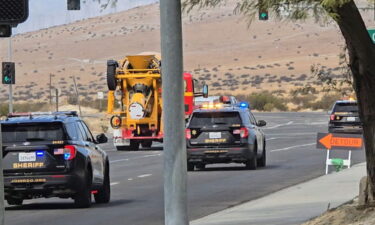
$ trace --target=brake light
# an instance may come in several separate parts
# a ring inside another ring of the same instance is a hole
[[[187,128],[185,131],[186,139],[191,139],[191,130]]]
[[[242,128],[233,130],[233,134],[239,134],[241,138],[245,138],[248,137],[249,132],[248,132],[247,128],[243,127]]]
[[[335,120],[335,115],[333,114],[330,115],[330,120]]]
[[[67,160],[71,160],[75,158],[76,156],[76,148],[72,145],[67,145],[65,146],[64,147],[64,159]]]

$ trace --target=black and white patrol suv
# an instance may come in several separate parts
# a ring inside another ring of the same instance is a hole
[[[255,169],[266,165],[266,140],[263,132],[260,127],[265,126],[266,122],[262,120],[257,121],[253,115],[247,107],[243,108],[239,107],[227,107],[219,109],[198,109],[194,111],[187,125],[186,133],[187,145],[187,164],[189,172],[195,169],[204,169],[206,164],[219,163],[244,163],[247,169]]]
[[[73,198],[77,207],[83,208],[91,205],[92,193],[97,203],[108,203],[110,199],[110,180],[108,155],[96,144],[108,142],[106,136],[102,133],[94,139],[86,124],[78,117],[77,112],[35,113],[22,113],[10,114],[7,119],[1,122],[3,146],[3,163],[5,194],[5,198],[9,205],[21,205],[24,199],[46,197]]]

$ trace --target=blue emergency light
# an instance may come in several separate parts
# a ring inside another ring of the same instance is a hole
[[[245,102],[240,102],[239,105],[240,108],[245,108],[243,109],[249,108],[249,103]]]
[[[40,150],[36,151],[36,156],[39,157],[43,157],[44,155],[44,151],[43,150]]]

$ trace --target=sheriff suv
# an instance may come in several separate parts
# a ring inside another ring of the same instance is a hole
[[[244,163],[246,168],[254,170],[258,167],[264,167],[266,164],[266,140],[263,132],[260,127],[265,126],[266,122],[262,120],[257,121],[248,108],[232,107],[226,107],[219,109],[198,109],[194,111],[187,125],[186,133],[187,145],[187,163],[188,171],[193,171],[195,168],[200,169],[204,169],[206,164],[221,163]]]
[[[80,208],[85,208],[91,205],[92,194],[94,196],[96,203],[108,203],[110,199],[110,188],[109,165],[107,154],[97,144],[107,142],[106,136],[102,133],[94,139],[86,124],[78,117],[77,112],[73,112],[35,113],[20,113],[10,114],[7,119],[1,122],[3,146],[3,169],[4,175],[5,197],[9,205],[21,205],[24,199],[57,197],[64,198],[73,198],[76,206]]]
[[[358,108],[357,102],[352,100],[344,100],[340,101],[336,101],[332,109],[328,126],[328,131],[331,133],[362,133],[362,124],[359,117]]]

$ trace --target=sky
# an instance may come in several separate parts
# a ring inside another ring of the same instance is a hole
[[[67,0],[29,0],[29,17],[27,21],[21,24],[17,27],[12,30],[14,34],[26,32],[33,31],[53,26],[65,24],[75,22],[73,21],[114,13],[124,11],[138,6],[145,5],[157,2],[159,0],[118,0],[116,8],[109,6],[103,11],[99,2],[103,3],[108,1],[106,0],[81,0],[81,11],[67,11]],[[108,0],[111,2],[114,0]]]

